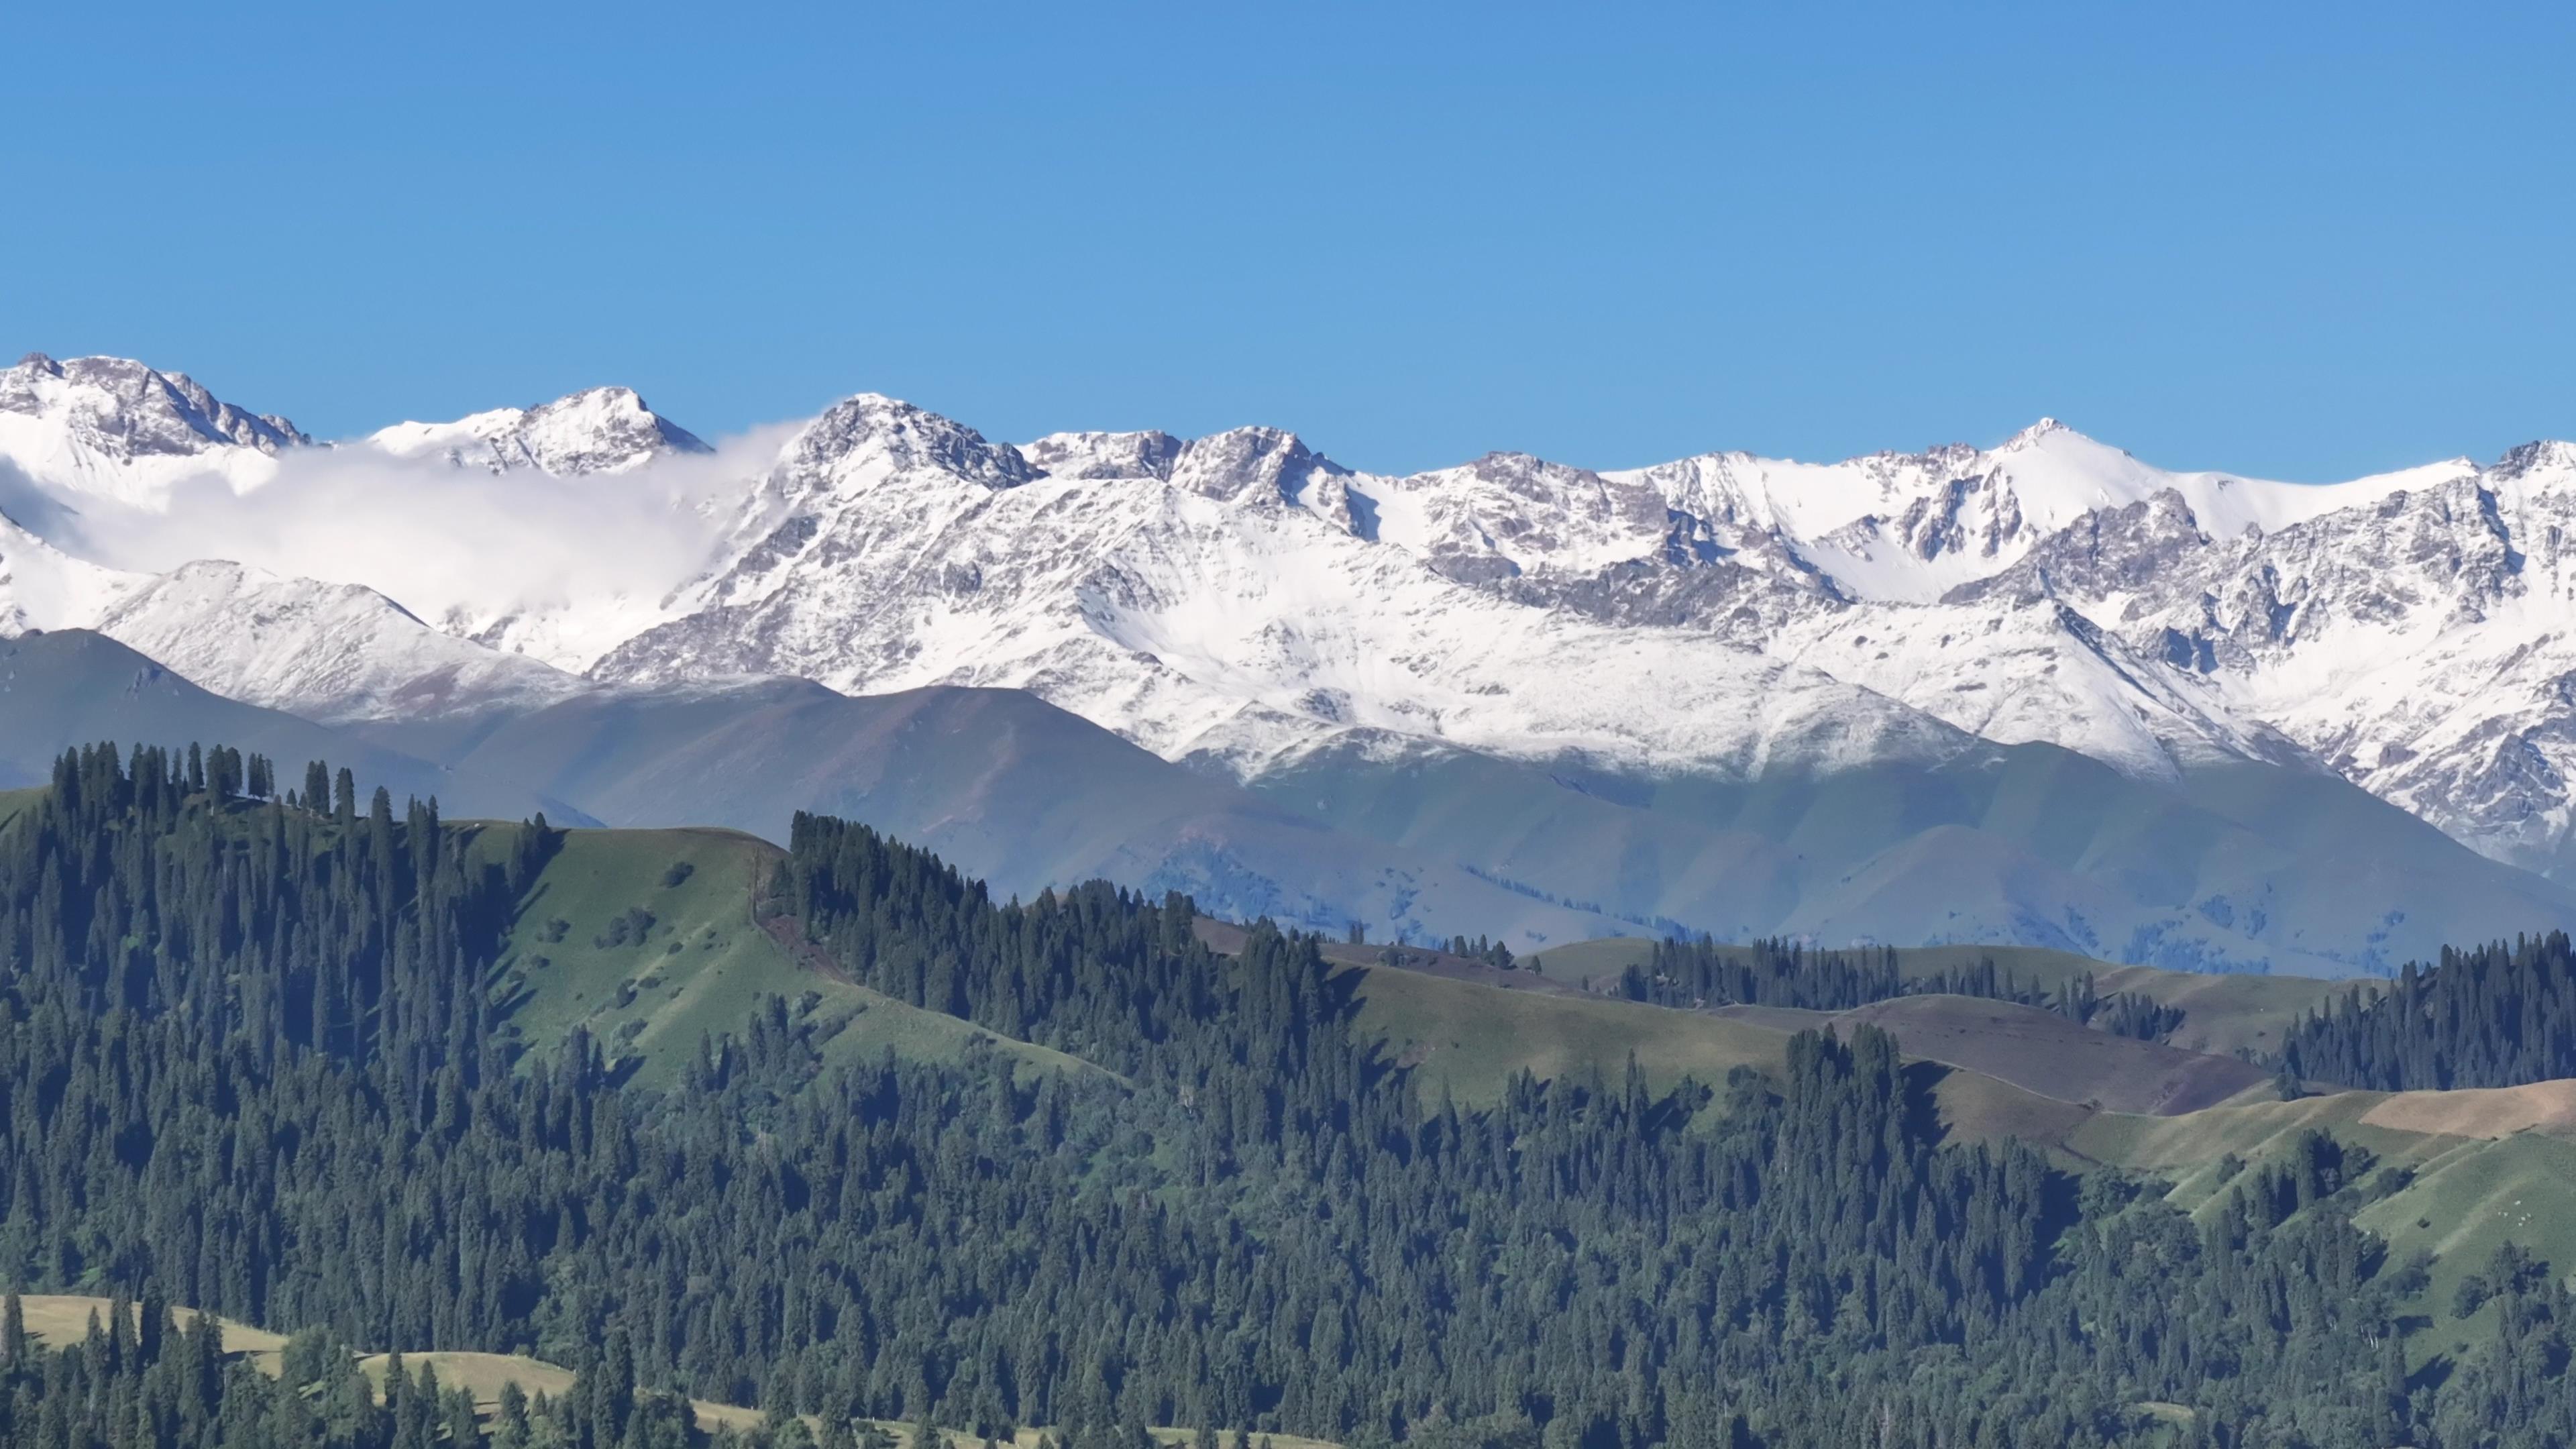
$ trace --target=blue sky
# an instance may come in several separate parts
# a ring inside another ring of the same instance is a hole
[[[1342,6],[180,6],[27,6],[0,47],[8,142],[0,148],[0,350],[134,354],[327,435],[623,382],[707,434],[805,413],[862,388],[901,394],[1006,438],[1071,427],[1285,425],[1357,467],[1420,468],[1507,447],[1603,467],[1728,446],[1807,457],[2001,437],[2046,412],[2159,463],[2317,480],[2576,432],[2576,7],[2138,5],[1669,8]]]

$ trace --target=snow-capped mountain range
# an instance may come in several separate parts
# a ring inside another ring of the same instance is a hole
[[[1544,767],[1727,781],[1970,760],[1994,746],[2056,744],[2149,783],[2239,761],[2342,777],[2492,858],[2553,875],[2576,869],[2576,448],[2555,442],[2325,486],[2161,470],[2047,419],[2004,442],[1809,465],[1720,452],[1641,469],[1598,471],[1511,453],[1401,478],[1344,469],[1289,432],[1063,433],[1015,445],[881,395],[846,399],[666,512],[690,566],[590,597],[532,576],[512,600],[387,596],[303,559],[201,561],[162,575],[120,570],[95,537],[115,509],[153,510],[193,476],[250,496],[326,445],[136,362],[32,358],[0,373],[0,468],[85,531],[0,519],[0,628],[98,628],[219,694],[324,720],[386,719],[742,675],[802,676],[849,695],[958,683],[1024,689],[1171,759],[1258,784],[1328,750],[1387,759],[1452,750]],[[437,472],[620,478],[709,448],[624,389],[600,388],[536,407],[390,427],[330,450],[409,466],[404,487],[437,487]]]

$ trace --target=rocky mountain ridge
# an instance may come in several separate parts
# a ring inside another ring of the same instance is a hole
[[[1387,761],[1457,750],[1564,771],[1741,782],[1879,767],[1950,769],[2000,747],[2062,746],[2150,784],[2243,763],[2347,779],[2496,859],[2555,873],[2574,855],[2567,772],[2576,768],[2576,655],[2561,544],[2576,513],[2576,448],[2536,443],[2484,467],[2460,460],[2321,487],[2159,470],[2048,419],[1990,450],[1960,445],[1811,465],[1721,452],[1635,470],[1591,470],[1509,452],[1401,478],[1348,469],[1277,428],[1243,428],[1190,440],[1163,433],[1060,433],[1015,446],[893,398],[862,394],[827,409],[731,486],[673,517],[701,565],[619,599],[551,599],[494,614],[201,565],[157,581],[100,574],[30,530],[0,531],[0,608],[13,629],[95,624],[219,692],[324,719],[386,718],[744,675],[804,676],[849,694],[966,684],[1024,689],[1155,751],[1259,786],[1325,754]],[[98,443],[162,428],[107,425],[108,400],[199,397],[139,365],[86,360],[0,374],[0,455],[58,500],[148,497],[172,475]],[[384,430],[348,448],[570,475],[632,471],[707,446],[621,389],[596,389],[546,406]],[[207,397],[189,402],[192,465],[251,490],[303,436]],[[85,412],[61,401],[77,378],[91,382]]]
[[[404,422],[369,434],[363,443],[400,458],[441,457],[453,465],[503,473],[523,467],[558,475],[625,472],[667,455],[711,452],[702,440],[652,411],[631,388],[600,386],[533,407],[493,409],[447,423]]]
[[[39,484],[139,505],[154,502],[178,479],[212,474],[240,490],[266,480],[280,451],[311,442],[282,416],[255,414],[219,399],[184,373],[164,373],[128,359],[92,357],[60,361],[32,352],[0,374],[0,456]]]

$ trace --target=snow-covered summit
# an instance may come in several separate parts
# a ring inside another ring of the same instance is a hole
[[[2563,483],[2576,478],[2576,443],[2552,439],[2534,441],[2509,449],[2489,471],[2492,476],[2503,481],[2516,481],[2532,477],[2551,479]]]
[[[862,392],[833,405],[787,441],[767,478],[769,488],[784,495],[822,488],[847,494],[891,477],[936,473],[996,489],[1016,486],[1037,477],[1039,470],[1016,448],[990,442],[972,428],[918,406],[880,394]]]
[[[2218,539],[2276,530],[2298,521],[2476,470],[2463,460],[2330,485],[2284,483],[2219,472],[2178,472],[2157,468],[2051,418],[2044,418],[1990,450],[1957,443],[1910,454],[1880,453],[1823,465],[1721,452],[1606,476],[1650,485],[1676,510],[1719,526],[1763,530],[1794,541],[1802,554],[1860,599],[1921,604],[2008,569],[2042,540],[2102,510],[2118,510],[2171,492],[2186,502],[2203,531]]]
[[[533,407],[492,409],[446,423],[405,422],[373,432],[364,443],[400,457],[442,457],[455,466],[481,468],[497,474],[524,467],[559,476],[626,472],[665,455],[709,452],[708,444],[650,409],[636,392],[626,387],[597,387]]]
[[[1682,765],[1747,777],[1766,768],[1826,768],[1880,758],[1941,760],[1978,747],[1974,738],[1899,703],[1693,630],[1622,631],[1558,611],[1514,605],[1427,567],[1408,550],[1356,534],[1295,501],[1342,475],[1287,433],[1240,428],[1181,445],[1168,477],[1016,474],[970,430],[868,399],[843,406],[789,445],[759,489],[779,506],[730,541],[725,562],[676,601],[671,618],[614,649],[590,671],[601,680],[658,684],[727,669],[799,675],[854,693],[959,683],[1028,689],[1164,754],[1251,775],[1356,731],[1550,759],[1567,755],[1645,770]],[[1078,450],[1031,449],[1057,462]]]
[[[163,372],[127,358],[85,357],[59,361],[36,352],[0,373],[0,458],[39,485],[75,497],[101,498],[147,507],[160,505],[172,484],[184,477],[215,474],[239,492],[268,480],[279,452],[311,441],[281,416],[256,414],[219,399],[184,373]]]
[[[1279,428],[1241,428],[1192,440],[1161,433],[1064,433],[1005,450],[951,419],[868,394],[836,406],[788,443],[717,550],[719,564],[595,666],[608,679],[676,680],[719,668],[802,674],[856,691],[964,681],[1029,688],[1159,751],[1252,772],[1351,728],[1537,757],[1565,750],[1634,767],[1719,772],[1841,759],[1758,662],[1791,663],[1861,691],[1833,708],[1919,723],[1871,729],[1868,738],[2056,743],[2152,779],[2230,758],[2327,769],[2329,739],[2225,664],[2260,650],[2186,621],[2138,618],[2136,600],[2210,568],[2224,574],[2323,525],[2511,474],[2547,491],[2554,453],[2528,448],[2494,471],[2448,462],[2323,488],[2155,467],[2048,418],[1991,448],[1956,445],[1814,465],[1726,453],[1607,473],[1511,452],[1406,477],[1350,472]],[[1757,751],[1674,702],[1674,669],[1730,681],[1746,726],[1774,744]]]
[[[1653,489],[1632,478],[1617,478],[1519,453],[1492,453],[1471,463],[1407,477],[1353,476],[1343,490],[1354,501],[1354,531],[1419,555],[1452,579],[1486,581],[1533,572],[1586,573],[1660,553],[1672,528],[1672,512]]]

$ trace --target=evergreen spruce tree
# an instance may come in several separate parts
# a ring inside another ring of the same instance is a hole
[[[493,1449],[532,1449],[532,1422],[528,1397],[517,1381],[513,1379],[504,1384],[498,1396],[490,1438]]]

